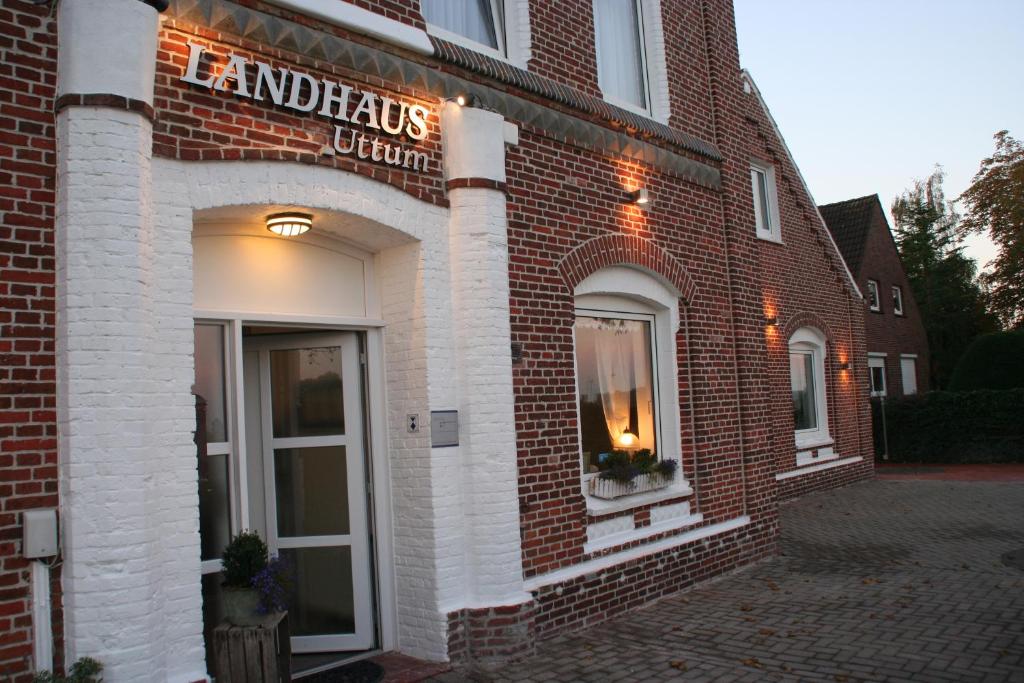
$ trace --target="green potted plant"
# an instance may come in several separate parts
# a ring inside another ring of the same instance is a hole
[[[222,557],[224,575],[223,592],[224,618],[230,623],[243,626],[260,624],[264,616],[259,612],[260,598],[259,592],[252,581],[268,565],[268,550],[266,545],[255,531],[243,531],[234,537],[226,547]]]

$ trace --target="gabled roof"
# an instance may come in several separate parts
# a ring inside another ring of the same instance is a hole
[[[859,274],[863,260],[865,249],[873,218],[883,211],[878,194],[873,194],[867,196],[819,206],[819,210],[843,257],[853,273]]]
[[[772,126],[772,131],[779,142],[798,178],[806,196],[816,211],[818,219],[814,224],[815,228],[823,234],[833,246],[833,251],[830,255],[838,263],[846,277],[846,282],[856,298],[864,299],[854,276],[842,253],[838,247],[821,214],[818,210],[806,181],[761,93],[748,70],[742,68],[741,77],[749,87],[748,91],[753,93],[766,118]]]

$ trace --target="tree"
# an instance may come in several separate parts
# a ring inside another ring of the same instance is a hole
[[[996,149],[994,155],[983,160],[972,184],[960,197],[968,211],[960,227],[961,234],[987,232],[999,248],[991,270],[982,276],[982,282],[989,288],[990,306],[1006,327],[1024,328],[1024,145],[1005,130],[995,133]]]
[[[963,255],[959,246],[958,217],[951,204],[945,200],[942,188],[943,172],[938,166],[929,179],[915,181],[914,186],[895,199],[891,208],[894,221],[895,237],[903,265],[922,316],[929,343],[931,387],[941,389],[946,386],[960,356],[973,339],[979,335],[997,329],[996,321],[986,310],[984,294],[976,279],[975,262]]]

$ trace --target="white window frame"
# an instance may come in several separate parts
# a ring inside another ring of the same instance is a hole
[[[779,212],[775,170],[774,166],[760,161],[752,160],[750,165],[756,235],[761,239],[778,243],[782,243],[781,224]],[[766,187],[766,196],[769,204],[767,212],[762,211],[757,181],[757,173],[764,175]],[[768,213],[770,225],[764,226],[763,213]]]
[[[893,302],[893,313],[900,316],[904,315],[902,292],[902,287],[894,285],[891,287]]]
[[[231,364],[233,340],[231,326],[223,320],[196,318],[193,326],[202,325],[221,328],[223,359],[222,360],[224,388],[225,432],[226,441],[206,443],[207,456],[223,456],[227,458],[229,526],[229,539],[233,538],[242,527],[237,504],[237,488],[240,475],[234,455],[234,446],[237,442],[236,435],[236,415],[233,368]],[[222,568],[222,559],[214,558],[201,561],[201,575],[221,572]]]
[[[871,279],[867,280],[867,286],[869,309],[874,312],[881,312],[881,307],[880,290],[878,281]]]
[[[870,395],[873,397],[883,397],[887,396],[887,386],[886,365],[885,361],[886,357],[886,353],[869,353],[868,363]],[[881,368],[882,385],[880,389],[875,386],[873,368]]]
[[[668,75],[665,51],[665,42],[661,11],[661,0],[633,0],[637,13],[641,64],[644,83],[645,107],[608,95],[600,82],[600,69],[598,69],[599,88],[605,101],[625,110],[647,117],[664,124],[668,123],[671,111],[668,84]],[[595,19],[595,61],[599,60],[596,50],[598,49],[597,24]],[[592,3],[592,11],[596,14],[596,8]]]
[[[489,0],[495,24],[494,28],[498,44],[496,49],[440,26],[426,22],[426,17],[421,6],[421,13],[424,17],[429,34],[495,59],[509,63],[525,70],[531,56],[531,43],[529,17],[529,0]]]
[[[815,389],[814,398],[817,420],[817,424],[814,428],[798,430],[794,428],[794,440],[798,450],[833,444],[829,429],[828,396],[828,385],[826,384],[825,365],[828,353],[826,336],[817,329],[810,327],[804,327],[797,330],[789,339],[788,348],[789,353],[810,354],[812,358],[813,379]]]
[[[581,489],[586,499],[588,514],[607,514],[663,500],[690,495],[692,491],[685,477],[681,438],[677,351],[676,338],[680,326],[679,307],[679,294],[647,273],[627,266],[612,266],[598,271],[583,280],[575,289],[576,314],[652,320],[652,369],[656,402],[655,409],[657,454],[660,460],[673,459],[679,464],[673,484],[665,489],[606,501],[589,496],[588,480],[598,475],[584,472],[581,450],[580,457]],[[578,419],[578,440],[582,444],[581,427]],[[577,415],[580,409],[578,402],[579,392],[576,386]]]
[[[904,396],[915,395],[918,393],[917,373],[917,354],[900,354],[900,361],[901,386]],[[907,374],[906,367],[909,361],[912,371],[911,377],[913,378],[913,391],[907,391]]]

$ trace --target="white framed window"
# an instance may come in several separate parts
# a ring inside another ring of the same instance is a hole
[[[778,207],[774,166],[757,162],[751,162],[751,175],[756,231],[757,236],[766,240],[781,242],[781,231]]]
[[[867,286],[869,309],[875,312],[881,312],[881,307],[879,289],[879,285],[877,281],[873,280],[868,280]]]
[[[530,57],[529,13],[528,0],[421,0],[421,10],[430,34],[487,55],[525,68]]]
[[[598,75],[599,85],[606,100],[619,106],[647,114],[651,112],[650,86],[643,3],[639,0],[594,0],[593,4]]]
[[[829,433],[826,392],[827,388],[824,368],[827,355],[827,346],[825,336],[815,328],[805,327],[796,331],[789,340],[790,371],[794,421],[794,435],[797,448],[804,448],[823,445],[832,442]]]
[[[903,307],[902,290],[900,286],[893,286],[892,288],[893,314],[902,316],[904,313]]]
[[[871,396],[876,397],[883,397],[887,395],[885,358],[884,354],[869,354],[868,362],[870,383],[870,388]]]
[[[680,467],[668,492],[656,492],[661,498],[683,495],[689,492],[682,470],[676,334],[679,328],[678,294],[648,274],[624,265],[603,269],[585,279],[576,288],[576,320],[574,331],[582,481],[585,493],[590,479],[597,477],[611,451],[625,451],[633,454],[647,448],[658,460],[675,460]],[[602,504],[588,498],[588,509]]]
[[[902,382],[903,394],[906,396],[917,394],[917,379],[916,360],[917,356],[912,354],[905,354],[900,357],[901,380]]]

